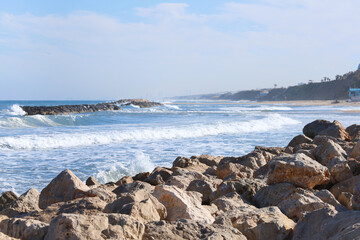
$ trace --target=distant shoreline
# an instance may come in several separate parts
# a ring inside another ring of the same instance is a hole
[[[202,104],[224,104],[229,105],[227,104],[242,105],[247,105],[252,104],[256,105],[265,104],[269,105],[272,104],[284,104],[300,106],[325,106],[329,105],[334,106],[360,106],[360,102],[348,102],[344,100],[339,100],[341,101],[336,102],[333,100],[302,100],[280,101],[256,101],[242,102],[227,100],[210,100],[212,101],[200,103],[198,102],[183,102],[171,103],[167,103],[165,104],[172,105],[181,105]]]

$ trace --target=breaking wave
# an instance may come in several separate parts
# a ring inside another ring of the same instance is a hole
[[[22,149],[26,150],[37,149],[45,149],[64,148],[110,144],[128,141],[148,141],[169,139],[196,138],[226,134],[236,134],[256,132],[263,132],[275,129],[279,129],[284,126],[289,125],[298,124],[299,121],[277,114],[273,114],[264,118],[255,120],[230,122],[220,122],[212,124],[196,124],[173,127],[156,127],[158,128],[147,127],[132,129],[99,131],[95,132],[89,131],[85,132],[65,133],[51,134],[29,135],[2,137],[0,139],[0,148],[7,149]]]

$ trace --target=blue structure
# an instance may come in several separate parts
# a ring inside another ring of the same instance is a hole
[[[360,101],[360,88],[349,88],[349,98],[353,101]]]

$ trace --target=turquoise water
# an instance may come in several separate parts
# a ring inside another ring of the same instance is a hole
[[[120,111],[112,111],[80,114],[49,116],[24,116],[19,105],[45,105],[97,103],[96,101],[0,101],[0,191],[12,190],[21,193],[32,187],[42,190],[60,171],[69,168],[84,181],[90,174],[103,183],[117,180],[125,175],[132,175],[142,171],[150,171],[156,166],[171,166],[173,160],[178,156],[189,156],[204,154],[234,156],[240,156],[252,150],[256,145],[275,146],[285,146],[296,135],[301,133],[304,124],[320,118],[331,120],[337,119],[346,126],[358,122],[359,114],[343,113],[342,110],[359,109],[355,107],[321,106],[265,105],[246,103],[198,101],[164,101],[165,106],[141,109],[129,105]]]

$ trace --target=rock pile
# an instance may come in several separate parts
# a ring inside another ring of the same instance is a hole
[[[143,108],[157,106],[161,106],[161,103],[154,102],[144,99],[124,99],[113,102],[105,103],[92,104],[70,105],[46,106],[20,106],[25,111],[27,115],[50,115],[65,114],[78,113],[93,112],[102,111],[121,110],[121,106],[130,105],[134,105]]]
[[[53,239],[140,239],[148,240],[159,239],[297,239],[360,239],[360,210],[360,182],[360,146],[358,126],[350,126],[355,130],[350,133],[339,123],[318,120],[304,126],[304,135],[295,136],[286,147],[257,147],[249,154],[239,157],[216,157],[207,155],[195,156],[190,158],[178,157],[171,168],[156,167],[152,173],[140,173],[135,176],[126,176],[114,183],[99,184],[92,176],[84,183],[69,170],[63,171],[48,184],[40,193],[35,189],[31,189],[19,197],[10,192],[3,193],[0,198],[0,239],[48,240]]]

